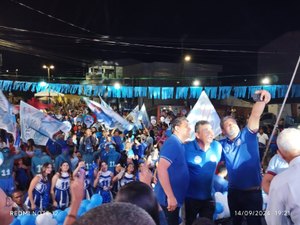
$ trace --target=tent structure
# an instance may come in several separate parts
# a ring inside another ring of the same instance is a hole
[[[43,97],[59,97],[59,96],[63,97],[64,95],[64,94],[51,90],[49,91],[45,91],[39,92],[35,94],[34,93],[34,97],[38,97],[36,98]]]

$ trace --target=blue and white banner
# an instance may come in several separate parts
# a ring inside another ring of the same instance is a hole
[[[92,127],[91,126],[94,122],[94,118],[90,115],[85,115],[83,120],[85,124],[87,127],[88,128]]]
[[[211,123],[213,130],[216,138],[220,133],[221,135],[220,118],[210,100],[204,90],[202,92],[199,98],[193,108],[189,113],[187,117],[188,121],[191,128],[191,140],[195,139],[194,128],[196,123],[201,120],[205,120]]]
[[[108,109],[114,110],[110,107],[111,106],[107,104],[101,97],[102,96],[99,96],[100,100],[100,104],[104,107]]]
[[[10,133],[13,135],[14,139],[15,142],[16,140],[17,132],[16,119],[15,115],[13,113],[13,107],[8,101],[2,91],[0,89],[0,128],[6,130],[6,132]]]
[[[123,132],[125,130],[131,130],[134,126],[131,124],[117,113],[111,109],[111,107],[101,99],[101,105],[97,102],[87,99],[89,98],[84,98],[85,101],[87,105],[91,110],[92,112],[96,114],[97,118],[98,121],[103,124],[108,128],[110,129],[114,129],[116,128]]]
[[[140,115],[139,107],[138,105],[128,114],[127,119],[133,123],[138,129],[142,129],[142,127],[141,123],[139,119]]]
[[[140,110],[139,121],[140,119],[143,123],[145,127],[149,128],[151,124],[149,118],[148,114],[146,110],[145,104],[143,104]]]
[[[20,115],[21,135],[22,141],[26,142],[30,138],[34,139],[35,143],[38,145],[46,145],[49,138],[52,139],[54,134],[60,131],[68,129],[65,124],[59,121],[52,117],[45,114],[39,110],[28,104],[22,101],[21,100],[20,109]]]

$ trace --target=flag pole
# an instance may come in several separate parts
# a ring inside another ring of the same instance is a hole
[[[287,90],[286,94],[279,112],[277,116],[276,122],[273,129],[268,141],[267,145],[266,150],[263,156],[262,162],[265,162],[267,165],[266,159],[269,149],[270,145],[276,130],[278,126],[278,123],[280,119],[284,108],[291,88],[295,77],[299,66],[300,60],[300,54],[295,68],[291,79]]]

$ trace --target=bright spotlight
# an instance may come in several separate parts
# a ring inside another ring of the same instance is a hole
[[[270,84],[270,78],[268,77],[266,77],[262,79],[261,83],[264,84]]]
[[[42,87],[48,86],[46,85],[48,84],[44,81],[40,81],[42,82],[39,82],[39,86]]]
[[[114,85],[115,89],[120,89],[121,88],[121,84],[118,82],[117,81]]]
[[[199,80],[195,80],[194,82],[193,80],[193,86],[199,86],[200,85],[200,81]]]

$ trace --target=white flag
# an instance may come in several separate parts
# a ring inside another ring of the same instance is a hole
[[[13,113],[13,107],[8,101],[2,91],[0,89],[0,128],[6,130],[6,132],[10,133],[13,135],[14,139],[15,142],[16,140],[16,132],[17,134],[16,120],[15,116]]]
[[[143,104],[140,110],[139,121],[140,119],[143,123],[145,127],[149,128],[151,124],[149,118],[148,114],[146,110],[145,104]]]
[[[142,127],[139,117],[141,117],[140,114],[139,107],[138,105],[128,114],[127,119],[127,120],[131,121],[138,129],[142,129]]]
[[[66,124],[63,123],[50,116],[44,114],[44,113],[30,105],[22,101],[21,100],[20,109],[21,136],[22,141],[26,142],[30,138],[34,139],[35,143],[38,145],[46,145],[49,138],[53,138],[53,135],[59,131],[64,131],[68,129]]]
[[[193,108],[189,113],[187,117],[188,121],[191,128],[191,139],[192,141],[195,137],[194,130],[195,132],[195,125],[198,121],[203,120],[209,121],[213,129],[216,138],[220,133],[221,135],[220,119],[214,107],[208,97],[204,90],[202,92],[199,98]]]

